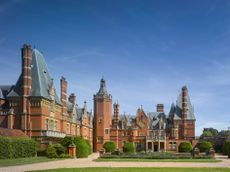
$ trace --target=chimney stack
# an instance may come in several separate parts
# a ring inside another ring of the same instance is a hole
[[[163,114],[164,110],[164,105],[162,104],[157,104],[157,112],[162,112]]]
[[[114,126],[117,126],[118,125],[119,115],[119,104],[118,103],[114,103],[113,108],[114,106]]]
[[[182,89],[182,117],[183,119],[187,119],[188,113],[188,90],[186,86],[183,86]]]
[[[68,99],[70,103],[71,102],[74,106],[76,103],[76,97],[74,93],[71,93]]]
[[[61,132],[67,133],[66,132],[66,112],[67,112],[66,108],[67,104],[66,106],[67,96],[67,82],[65,78],[63,77],[62,76],[60,81],[61,91],[61,95],[62,111],[62,115],[61,128]]]

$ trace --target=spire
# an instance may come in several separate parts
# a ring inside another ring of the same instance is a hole
[[[102,77],[100,81],[100,88],[97,94],[96,95],[97,97],[110,98],[112,97],[110,96],[112,95],[108,94],[106,87],[106,82],[104,78]]]
[[[87,108],[87,103],[88,102],[84,101],[84,109],[86,112]]]

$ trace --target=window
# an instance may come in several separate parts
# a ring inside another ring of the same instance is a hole
[[[103,143],[103,137],[97,137],[97,143]]]
[[[102,122],[102,119],[101,118],[98,120],[99,124],[103,123]]]
[[[45,127],[47,131],[49,128],[49,120],[47,118],[45,121]]]
[[[54,128],[53,120],[50,120],[49,127],[50,130],[53,130]]]
[[[105,134],[109,134],[109,129],[105,129]]]
[[[54,126],[54,130],[57,131],[57,121],[55,121]]]
[[[71,133],[70,132],[70,127],[68,123],[66,129],[67,130],[67,134]]]

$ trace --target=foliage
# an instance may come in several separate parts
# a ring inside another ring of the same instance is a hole
[[[135,153],[135,146],[133,142],[126,142],[123,147],[123,152],[130,153]]]
[[[223,146],[223,154],[228,155],[226,154],[230,153],[230,141],[226,141]]]
[[[59,158],[71,158],[71,156],[69,154],[63,153],[61,154],[60,154]]]
[[[46,156],[46,148],[38,148],[37,151],[37,155],[38,157],[42,156]]]
[[[114,142],[113,141],[109,141],[104,143],[103,148],[104,148],[106,152],[114,152],[116,148],[116,146]]]
[[[48,158],[58,158],[58,155],[54,146],[55,145],[49,145],[46,152]]]
[[[213,135],[214,134],[210,131],[204,131],[200,137],[200,139],[203,139],[205,137],[212,137]]]
[[[68,148],[68,147],[72,142],[72,137],[66,136],[66,137],[62,139],[61,144],[63,146],[66,148]]]
[[[74,140],[75,146],[76,144],[77,158],[81,158],[88,157],[89,153],[88,149],[89,151],[89,149],[87,144],[85,140],[81,137],[75,137]]]
[[[92,148],[89,140],[85,140],[86,143],[88,147],[88,153],[89,155],[92,154]]]
[[[210,148],[212,148],[213,147],[211,143],[211,142],[206,141],[202,141],[198,143],[197,146],[199,148],[200,152],[208,152]]]
[[[58,156],[62,154],[66,153],[67,149],[63,146],[60,144],[55,144],[53,145],[56,150],[56,152]]]
[[[14,158],[27,157],[31,157],[35,155],[36,153],[36,143],[33,139],[25,138],[16,138],[0,137],[0,159]]]
[[[180,142],[179,148],[179,152],[191,152],[192,150],[192,144],[189,142],[182,142],[181,144]]]

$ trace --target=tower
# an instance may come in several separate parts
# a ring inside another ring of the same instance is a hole
[[[102,78],[100,82],[100,88],[98,92],[94,95],[94,127],[93,144],[93,148],[94,152],[96,152],[103,148],[103,144],[108,141],[110,140],[110,130],[112,119],[112,96],[109,94],[108,93],[106,87],[106,83],[104,79]]]
[[[22,73],[21,77],[22,81],[22,107],[21,124],[21,128],[25,133],[26,134],[30,135],[29,131],[31,126],[29,125],[31,124],[30,119],[30,103],[29,98],[31,90],[32,84],[32,74],[31,70],[32,60],[32,53],[33,51],[30,45],[24,44],[21,50],[22,64]]]

